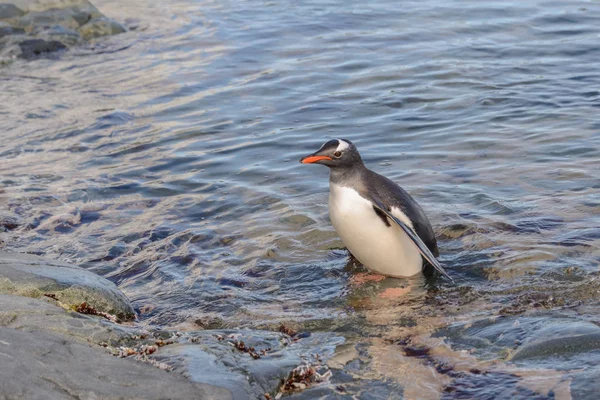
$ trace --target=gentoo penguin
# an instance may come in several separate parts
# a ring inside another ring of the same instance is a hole
[[[423,210],[406,191],[389,179],[370,170],[365,166],[357,149],[351,141],[344,139],[334,139],[324,143],[317,152],[302,158],[300,162],[304,164],[321,164],[330,168],[329,212],[331,221],[336,231],[351,254],[366,267],[376,273],[393,277],[408,277],[420,273],[424,267],[423,258],[443,275],[452,280],[437,260],[438,250],[435,236],[430,223]]]

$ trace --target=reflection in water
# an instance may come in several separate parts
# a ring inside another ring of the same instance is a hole
[[[592,2],[403,2],[302,2],[154,2],[101,0],[96,4],[105,14],[139,25],[139,29],[67,53],[59,60],[17,61],[0,69],[3,127],[0,133],[0,209],[17,223],[6,223],[0,245],[9,250],[39,253],[79,264],[113,280],[132,300],[143,324],[171,328],[213,318],[228,327],[272,327],[285,320],[310,330],[334,331],[346,337],[346,347],[339,349],[335,379],[351,393],[404,393],[405,397],[493,398],[508,387],[516,398],[586,396],[581,374],[513,366],[506,354],[529,340],[542,340],[534,330],[524,332],[521,343],[503,346],[487,359],[455,349],[457,338],[431,337],[442,327],[547,311],[546,319],[568,316],[575,320],[598,321],[598,248],[600,244],[598,165],[600,138],[596,116],[600,99],[597,54],[600,7]],[[357,286],[350,281],[364,269],[351,265],[328,220],[326,172],[298,168],[297,159],[328,138],[342,136],[356,142],[368,166],[402,184],[427,211],[439,239],[441,259],[459,283],[388,279]],[[426,346],[427,356],[407,356],[407,346]],[[585,379],[595,381],[598,369],[590,367]],[[473,341],[486,339],[476,331]]]

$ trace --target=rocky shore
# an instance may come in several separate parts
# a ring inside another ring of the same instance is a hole
[[[0,369],[0,399],[27,398],[138,399],[236,399],[257,398],[309,386],[309,381],[328,380],[327,367],[314,368],[305,356],[316,350],[324,360],[334,353],[336,347],[345,340],[332,334],[315,334],[301,336],[284,328],[281,332],[257,330],[198,329],[185,332],[146,328],[136,323],[134,309],[127,298],[113,283],[82,268],[33,255],[0,251],[0,358],[7,367]]]
[[[132,320],[135,315],[130,303],[114,284],[81,268],[31,255],[0,252],[0,358],[3,366],[0,370],[0,399],[22,398],[33,399],[49,398],[156,399],[162,398],[179,399],[232,399],[229,390],[206,384],[195,383],[178,374],[166,371],[171,367],[157,363],[136,361],[129,358],[128,345],[147,343],[144,348],[147,353],[157,349],[155,336],[135,326],[119,325],[109,320],[115,315],[120,320]],[[84,315],[91,309],[95,310],[94,315]],[[81,309],[81,303],[87,303],[87,309]]]
[[[126,32],[126,28],[118,22],[103,15],[99,10],[86,0],[13,0],[0,4],[0,62],[5,62],[15,58],[21,58],[30,59],[42,56],[47,56],[98,37]]]

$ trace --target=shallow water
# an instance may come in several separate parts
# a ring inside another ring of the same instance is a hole
[[[4,249],[42,254],[77,263],[114,281],[132,299],[143,325],[192,330],[196,320],[218,321],[219,327],[270,327],[292,322],[305,330],[333,332],[346,338],[352,357],[336,366],[333,379],[360,397],[388,398],[396,393],[431,398],[498,398],[506,391],[523,398],[586,398],[593,395],[579,381],[598,375],[599,369],[588,367],[583,378],[574,372],[583,350],[522,365],[509,358],[515,348],[536,338],[537,328],[525,329],[514,343],[502,342],[478,352],[476,344],[490,339],[459,327],[483,322],[526,317],[595,324],[599,321],[600,202],[598,172],[600,153],[600,69],[600,4],[586,1],[468,2],[350,2],[170,1],[166,4],[140,0],[95,2],[100,11],[128,25],[131,31],[71,50],[56,60],[17,61],[0,69],[0,158],[0,208],[20,217],[20,226],[1,234]],[[438,235],[441,259],[459,284],[390,279],[356,288],[350,278],[364,270],[352,263],[328,221],[327,206],[328,173],[324,167],[299,165],[297,160],[334,136],[354,140],[369,167],[401,183],[424,207]],[[427,355],[410,356],[406,341],[427,347]],[[402,298],[385,298],[385,289],[413,288]],[[542,376],[556,379],[540,388],[531,382]],[[592,350],[583,364],[596,365],[600,359]],[[298,396],[331,395],[309,391]],[[489,368],[487,375],[470,372]]]

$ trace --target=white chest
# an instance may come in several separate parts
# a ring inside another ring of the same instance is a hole
[[[331,221],[336,231],[350,252],[366,267],[378,273],[390,276],[402,277],[415,275],[422,270],[422,258],[416,247],[405,233],[390,220],[389,226],[376,214],[371,203],[360,195],[356,190],[330,183],[329,210]],[[412,226],[411,220],[399,210],[393,208],[392,213],[408,225]]]

